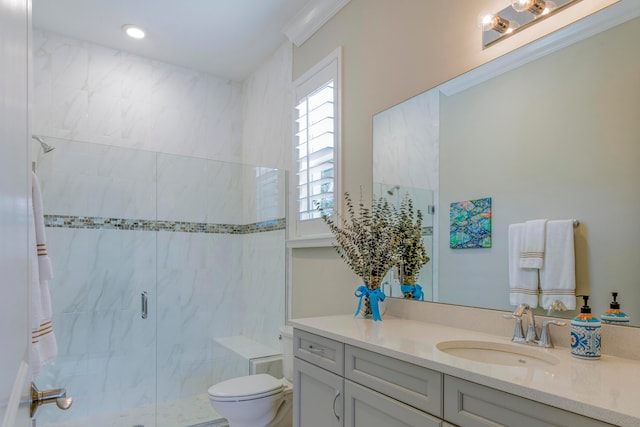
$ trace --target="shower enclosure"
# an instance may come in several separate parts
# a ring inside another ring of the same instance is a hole
[[[48,405],[38,410],[38,427],[79,426],[158,427],[215,426],[220,417],[211,409],[206,392],[213,383],[254,370],[277,372],[279,351],[278,328],[285,323],[285,173],[280,170],[52,138],[45,139],[56,150],[46,153],[38,151],[36,170],[42,187],[48,249],[54,265],[54,278],[50,283],[59,353],[54,363],[44,368],[36,381],[41,389],[64,387],[75,402],[67,412]]]

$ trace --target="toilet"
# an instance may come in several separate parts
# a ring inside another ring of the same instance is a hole
[[[282,341],[284,379],[277,379],[267,374],[258,374],[235,378],[218,383],[208,389],[208,395],[212,406],[219,414],[227,419],[230,427],[292,427],[293,387],[293,331],[291,326],[284,326],[280,328]]]

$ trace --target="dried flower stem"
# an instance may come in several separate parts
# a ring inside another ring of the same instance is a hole
[[[336,214],[336,220],[326,215],[320,206],[322,217],[336,238],[337,243],[334,247],[340,256],[357,276],[358,274],[371,290],[380,287],[380,280],[397,261],[400,238],[396,231],[396,221],[397,213],[394,207],[384,198],[373,199],[371,208],[366,207],[361,197],[357,210],[354,206],[349,193],[345,191],[346,217]]]

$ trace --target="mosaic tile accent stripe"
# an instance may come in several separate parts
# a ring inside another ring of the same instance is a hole
[[[191,222],[152,220],[74,216],[60,215],[44,215],[45,226],[53,228],[92,229],[105,229],[129,231],[160,231],[194,233],[219,234],[250,234],[280,230],[284,230],[286,225],[286,219],[282,218],[247,224],[216,224]]]

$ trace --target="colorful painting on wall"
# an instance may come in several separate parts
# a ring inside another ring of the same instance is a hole
[[[490,248],[492,244],[491,235],[491,197],[479,199],[462,201],[451,203],[450,210],[450,247],[454,249],[469,248]]]

